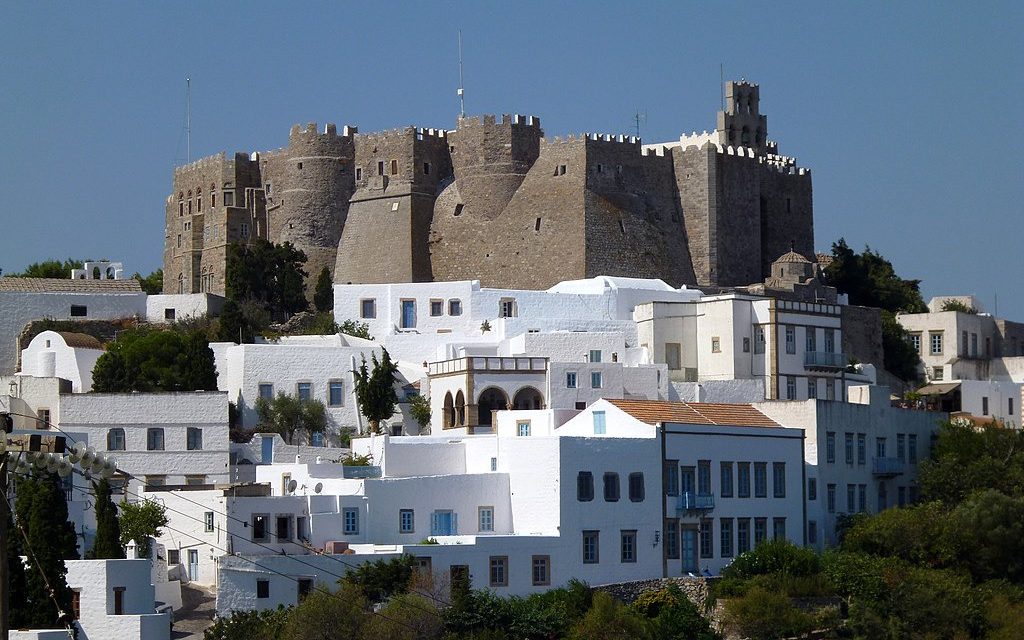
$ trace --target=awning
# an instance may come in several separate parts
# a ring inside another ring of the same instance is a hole
[[[959,388],[961,383],[938,383],[936,384],[928,384],[916,390],[916,393],[923,395],[945,395]]]

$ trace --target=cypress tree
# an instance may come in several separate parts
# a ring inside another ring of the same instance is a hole
[[[321,312],[331,311],[333,308],[333,283],[328,268],[324,266],[318,277],[314,294],[314,304],[317,310]]]
[[[14,629],[25,628],[28,623],[27,586],[26,569],[21,557],[24,553],[21,533],[16,527],[9,508],[4,510],[7,521],[7,556],[5,560],[8,566],[9,620],[9,628]],[[19,497],[22,492],[19,488]]]
[[[124,550],[120,543],[121,536],[117,508],[111,498],[111,492],[109,482],[104,478],[93,485],[95,494],[96,536],[92,548],[87,555],[87,559],[122,559],[126,558]]]

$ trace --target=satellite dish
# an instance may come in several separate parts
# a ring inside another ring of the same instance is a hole
[[[294,493],[297,487],[297,481],[293,479],[289,481],[287,487],[288,493]]]
[[[322,492],[323,488],[323,484],[322,482],[318,482],[314,487],[314,491],[316,494],[320,494]]]

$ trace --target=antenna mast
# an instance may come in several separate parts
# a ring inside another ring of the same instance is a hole
[[[725,99],[724,76],[724,64],[720,63],[720,87],[721,105],[721,109],[724,113],[725,109]]]
[[[465,118],[464,97],[463,72],[462,36],[461,28],[458,32],[459,64],[459,86],[457,91],[460,101],[460,118]]]
[[[187,157],[187,163],[191,162],[190,144],[191,130],[191,114],[190,97],[191,99],[190,90],[190,78],[186,77],[186,101],[187,105],[186,122]]]
[[[637,110],[634,115],[636,137],[639,138],[641,137],[640,130],[640,126],[641,122],[646,122],[646,118],[647,116],[646,112],[642,112]]]

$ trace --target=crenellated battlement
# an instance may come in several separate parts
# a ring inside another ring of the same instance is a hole
[[[517,114],[502,114],[500,124],[504,126],[525,127],[540,129],[540,118],[532,115],[528,116]],[[457,128],[470,128],[477,127],[498,126],[497,115],[486,114],[482,116],[460,117],[457,122]]]
[[[220,166],[228,162],[226,153],[222,151],[220,153],[204,157],[183,165],[178,166],[174,168],[174,176],[176,177],[182,174],[191,173],[198,171],[203,171]]]
[[[633,136],[611,134],[591,133],[585,132],[578,135],[570,134],[566,136],[557,136],[553,138],[541,138],[541,143],[545,145],[573,144],[577,144],[581,142],[588,143],[594,142],[627,145],[639,147],[643,143],[640,138]]]
[[[433,139],[440,140],[445,140],[448,134],[447,130],[439,128],[429,128],[410,126],[396,128],[382,131],[363,134],[361,133],[357,134],[357,140],[362,143],[381,144],[385,144],[401,138],[413,138],[417,140]]]
[[[358,132],[358,127],[348,125],[344,126],[339,136],[335,123],[327,123],[322,133],[318,130],[318,123],[314,122],[309,122],[304,127],[300,124],[296,124],[291,127],[289,137],[289,142],[298,141],[309,141],[324,138],[328,139],[345,138],[350,138]]]

